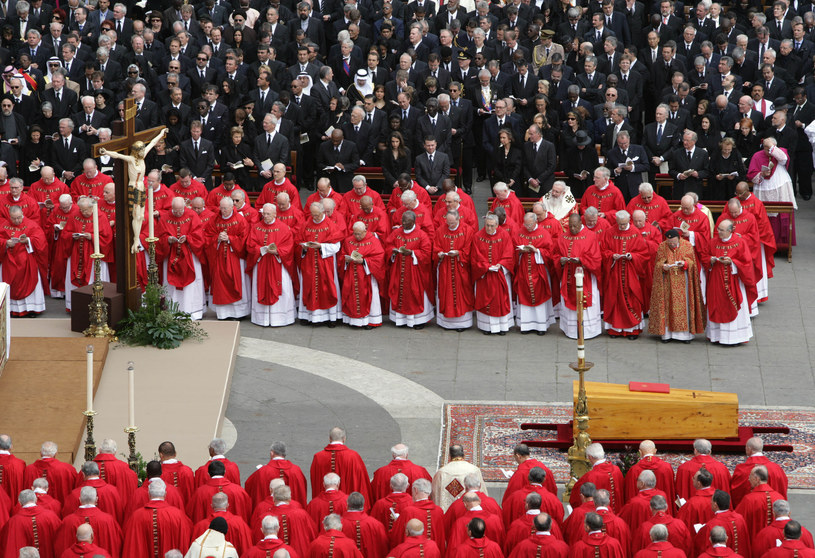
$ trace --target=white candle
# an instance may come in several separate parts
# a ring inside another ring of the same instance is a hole
[[[148,189],[149,223],[149,237],[154,239],[154,193],[153,188],[148,185]]]
[[[93,232],[94,254],[100,254],[99,239],[99,223],[98,202],[94,200],[93,205]]]
[[[576,287],[579,289],[583,288],[583,283],[584,275],[582,267],[578,267],[575,272]]]
[[[93,411],[93,361],[94,349],[93,345],[89,345],[86,347],[87,363],[86,386],[86,409],[89,413]]]
[[[129,362],[128,365],[128,405],[129,421],[128,428],[135,428],[135,371],[133,362]]]

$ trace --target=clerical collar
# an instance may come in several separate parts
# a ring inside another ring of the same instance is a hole
[[[728,545],[719,543],[720,544],[713,544],[712,547],[715,548],[719,548],[728,547],[726,546]]]
[[[541,513],[539,509],[530,509],[526,511],[526,515],[536,516],[540,514]]]
[[[484,509],[479,505],[477,505],[470,509],[470,511],[481,511]]]
[[[28,508],[34,507],[38,504],[34,503],[29,503],[22,506],[23,509]]]
[[[273,225],[275,223],[276,219],[271,220],[273,221],[267,223],[264,221],[265,224],[269,225]]]
[[[608,511],[608,507],[604,506],[598,506],[595,508],[595,512],[597,510],[604,510]]]
[[[88,504],[84,505],[80,505],[79,508],[82,509],[86,509],[95,508],[98,506],[91,504]]]
[[[9,451],[5,450],[0,450],[0,455],[11,455],[11,453]]]
[[[278,538],[276,535],[273,534],[265,536],[263,540],[278,540]]]
[[[326,197],[330,197],[333,192],[333,188],[330,187],[327,195],[325,196],[318,192],[320,196],[321,199],[325,199]],[[330,442],[333,443],[343,443],[341,442]]]
[[[605,190],[608,187],[609,183],[608,181],[604,186],[597,186],[597,188],[601,191]]]
[[[406,462],[407,458],[405,457],[398,456],[400,457],[395,457],[392,459],[397,460],[405,460]]]
[[[325,220],[326,216],[324,214],[321,219],[318,221],[314,221],[313,217],[312,216],[312,220],[314,224],[319,224],[323,222]],[[330,442],[329,445],[340,444],[342,443],[340,442]]]
[[[777,516],[775,519],[775,521],[788,520],[791,518],[788,516]]]
[[[725,239],[719,239],[723,242],[729,242],[731,240],[732,236],[732,234]]]
[[[273,460],[285,460],[285,458],[283,457],[276,456],[271,459]]]
[[[331,488],[325,488],[324,492],[328,493],[329,492],[336,492],[337,490],[336,486]]]
[[[749,457],[763,457],[763,452],[759,452],[755,452]]]
[[[535,534],[541,536],[551,536],[551,533],[548,531],[536,531]]]
[[[429,500],[429,498],[427,497],[423,497],[425,498],[421,498],[417,500],[414,501],[416,502]]]
[[[497,227],[495,231],[491,233],[487,231],[487,233],[489,236],[493,236],[493,235],[497,234],[497,232],[498,228]]]
[[[450,228],[448,225],[448,230],[452,231],[452,232],[456,231],[459,228],[460,224],[459,222],[454,228]]]
[[[37,487],[32,490],[37,494],[47,494],[47,492],[45,489]]]
[[[602,534],[602,530],[594,530],[596,531],[591,531],[587,534],[589,535],[598,534]]]
[[[173,459],[169,459],[162,462],[164,464],[175,464],[180,462],[175,458],[171,458]]]
[[[226,220],[231,219],[234,213],[234,209],[233,211],[231,211],[229,215],[225,217],[221,214],[222,219]],[[209,459],[212,460],[212,459],[213,458]]]
[[[343,445],[345,444],[341,441],[333,441],[328,444],[330,445]]]
[[[281,185],[285,183],[285,178],[279,182],[276,179],[274,182],[275,185]]]
[[[409,229],[403,229],[404,231],[404,233],[409,234],[413,232],[415,228],[415,225]]]
[[[602,463],[606,462],[606,459],[601,459],[597,461],[596,461],[594,465],[595,466],[596,466]],[[582,231],[582,228],[581,229]]]
[[[619,229],[619,226],[618,229],[619,230],[623,232],[629,230],[630,226],[630,223],[628,223],[624,229]]]
[[[214,475],[210,477],[212,478],[210,479],[217,479],[224,478],[224,476],[222,475]]]

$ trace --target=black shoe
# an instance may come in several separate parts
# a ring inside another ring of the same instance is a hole
[[[630,340],[637,340],[639,336],[640,335],[633,335],[631,336],[627,336],[627,339]]]
[[[810,200],[812,196],[810,195],[804,195],[802,196],[803,200],[808,201]]]
[[[535,333],[539,336],[543,336],[546,335],[546,331],[538,331]]]
[[[309,325],[309,321],[306,319],[300,319],[300,324],[301,326],[305,326]]]
[[[460,333],[465,331],[465,328],[456,328],[455,332],[456,331]]]
[[[477,182],[481,182],[486,180],[486,176],[482,175],[478,175],[476,179]]]
[[[334,321],[328,321],[326,325],[327,325],[328,328],[335,328],[336,326],[336,322]]]
[[[367,325],[362,327],[364,328],[362,329],[367,330],[372,330],[374,326],[370,325]]]
[[[507,332],[502,331],[498,332],[498,335],[503,336],[507,335],[506,334],[506,333]]]
[[[670,339],[661,339],[661,343],[666,344],[670,342],[672,340]]]
[[[533,330],[529,330],[525,331],[521,331],[522,336],[523,335],[527,335],[533,332],[531,331]]]
[[[691,340],[683,340],[682,342],[685,344],[690,344],[691,342]]]
[[[492,333],[489,331],[482,331],[483,335],[489,335]]]
[[[418,324],[412,327],[414,328],[412,329],[416,330],[420,330],[424,329],[425,325],[426,324]]]

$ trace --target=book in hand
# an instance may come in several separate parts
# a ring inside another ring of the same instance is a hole
[[[690,226],[688,222],[682,222],[680,226],[680,230],[683,232],[687,232],[690,230]]]
[[[261,160],[260,167],[261,171],[268,171],[272,169],[274,165],[274,163],[268,158],[262,161]]]
[[[726,175],[727,176],[731,178],[738,178],[739,174],[738,171],[734,171]]]
[[[241,161],[237,161],[239,162],[231,163],[227,163],[230,168],[235,169],[240,169],[245,167],[244,163]]]
[[[762,165],[761,168],[761,172],[763,173],[768,172],[772,170],[774,166],[773,163],[768,164],[770,165]]]
[[[334,166],[327,166],[322,169],[324,172],[339,171],[340,169],[338,167]]]

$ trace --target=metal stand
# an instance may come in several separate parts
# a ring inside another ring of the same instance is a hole
[[[155,248],[155,244],[159,239],[155,237],[150,237],[146,239],[148,243],[148,257],[149,257],[147,269],[148,275],[148,285],[158,286],[158,267],[156,261]]]
[[[593,367],[594,363],[585,361],[585,353],[583,319],[584,292],[583,285],[583,268],[577,267],[575,274],[577,280],[576,301],[578,340],[578,361],[569,364],[572,369],[578,372],[579,378],[579,388],[577,401],[574,409],[573,430],[574,440],[573,444],[568,450],[568,459],[570,466],[570,479],[565,488],[563,495],[563,501],[568,502],[572,489],[579,478],[590,470],[590,466],[586,454],[586,449],[592,442],[588,432],[588,425],[589,421],[587,399],[584,381],[584,374]]]
[[[101,273],[101,261],[104,256],[100,253],[95,253],[91,255],[94,265],[94,275],[95,279],[93,288],[92,301],[89,307],[89,327],[82,333],[87,337],[93,337],[102,338],[106,337],[115,338],[115,331],[109,327],[107,323],[108,317],[108,306],[104,299],[103,285],[100,277]]]
[[[138,475],[139,471],[139,461],[136,452],[136,437],[135,435],[139,428],[134,426],[134,427],[125,428],[124,432],[128,434],[128,445],[129,449],[128,462],[129,467]]]
[[[92,461],[96,455],[96,445],[93,437],[94,421],[94,417],[97,413],[94,411],[84,411],[83,413],[86,417],[86,429],[85,454],[85,461]]]

